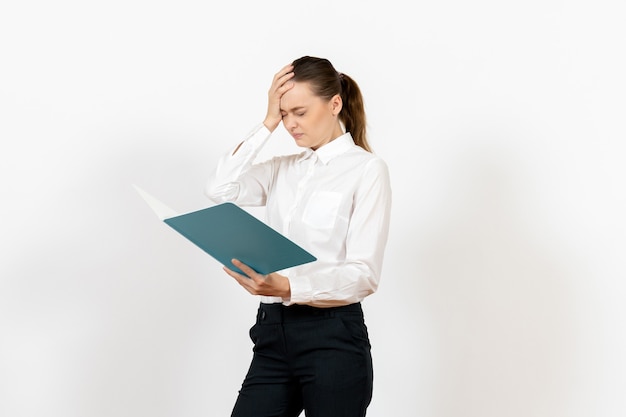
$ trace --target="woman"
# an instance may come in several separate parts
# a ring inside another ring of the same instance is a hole
[[[371,153],[366,137],[365,113],[360,89],[353,79],[336,71],[328,60],[305,56],[282,68],[274,77],[268,95],[268,109],[264,121],[235,149],[222,157],[207,187],[207,196],[217,203],[229,201],[244,206],[266,206],[267,223],[317,257],[317,261],[263,276],[237,260],[231,261],[245,276],[225,267],[225,271],[250,293],[261,296],[256,324],[249,330],[255,353],[231,415],[236,417],[297,416],[305,409],[307,417],[349,417],[364,416],[371,399],[373,376],[369,341],[360,302],[377,289],[389,227],[391,193],[388,170],[383,160]],[[294,155],[278,156],[262,163],[254,163],[255,157],[281,122],[304,152]]]

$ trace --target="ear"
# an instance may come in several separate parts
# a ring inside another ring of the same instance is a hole
[[[329,104],[331,111],[334,116],[336,116],[341,112],[343,105],[342,99],[340,95],[338,94],[337,94],[331,98],[329,102]]]

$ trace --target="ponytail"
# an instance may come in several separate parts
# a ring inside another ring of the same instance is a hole
[[[343,107],[339,115],[340,119],[346,127],[346,131],[350,132],[354,140],[355,144],[361,147],[367,151],[372,152],[367,140],[366,131],[366,117],[363,99],[359,86],[353,79],[345,74],[341,73],[339,75],[341,86],[341,96],[343,103]]]

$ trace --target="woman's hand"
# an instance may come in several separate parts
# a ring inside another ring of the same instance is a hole
[[[264,124],[272,133],[282,120],[282,115],[280,109],[280,99],[284,93],[293,87],[294,83],[290,79],[294,77],[293,69],[293,65],[289,64],[281,69],[278,73],[275,74],[273,81],[268,93],[268,106],[267,113]]]
[[[226,267],[222,269],[232,277],[251,294],[256,295],[271,296],[280,297],[284,299],[289,299],[291,295],[290,290],[290,286],[288,278],[277,273],[272,273],[268,275],[263,275],[258,273],[248,266],[236,259],[232,259],[232,263],[246,275],[242,275]]]

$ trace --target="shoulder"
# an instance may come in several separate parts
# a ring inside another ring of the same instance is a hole
[[[378,155],[371,152],[365,150],[359,146],[355,145],[349,153],[351,157],[358,161],[364,169],[369,170],[381,170],[388,171],[387,164],[383,158]]]

